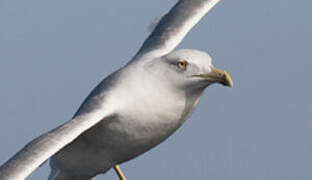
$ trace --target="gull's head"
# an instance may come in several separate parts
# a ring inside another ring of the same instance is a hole
[[[206,53],[202,51],[197,50],[185,49],[181,49],[183,50],[178,50],[171,53],[161,58],[160,62],[161,62],[162,66],[165,66],[164,70],[162,73],[167,82],[176,87],[180,89],[190,89],[188,90],[197,89],[203,89],[212,84],[217,83],[226,86],[232,87],[233,83],[231,77],[226,71],[215,68],[212,63],[211,57]]]

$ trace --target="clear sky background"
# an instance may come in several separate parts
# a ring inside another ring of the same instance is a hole
[[[189,33],[179,48],[194,48],[206,51],[212,56],[215,65],[230,72],[234,81],[234,88],[226,88],[219,85],[213,85],[206,90],[197,109],[181,129],[161,145],[133,160],[123,164],[122,168],[129,180],[140,179],[158,180],[166,179],[249,180],[303,180],[312,179],[312,119],[311,86],[312,20],[311,1],[274,0],[251,1],[247,0],[223,0]],[[56,0],[52,1],[32,0],[0,0],[0,165],[4,162],[33,138],[53,128],[70,119],[80,104],[96,84],[112,72],[126,63],[136,52],[148,34],[147,28],[154,18],[165,13],[172,7],[176,0],[141,1],[137,0],[125,1],[108,1]],[[29,179],[42,180],[48,176],[49,168],[46,164],[31,175]],[[96,179],[117,179],[116,175],[111,171]]]

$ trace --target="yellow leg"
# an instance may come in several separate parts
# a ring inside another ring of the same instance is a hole
[[[120,165],[114,165],[114,167],[113,167],[120,180],[126,180],[126,179],[119,166]]]

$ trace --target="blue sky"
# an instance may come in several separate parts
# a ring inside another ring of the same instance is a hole
[[[258,1],[238,0],[236,1],[221,1],[188,35],[179,48],[193,48],[206,51],[212,56],[215,66],[226,70],[231,74],[234,81],[234,89],[226,88],[216,85],[209,87],[204,94],[197,109],[183,127],[165,142],[147,153],[129,162],[123,164],[122,168],[129,179],[175,179],[186,180],[190,179],[233,180],[274,180],[311,179],[312,124],[311,120],[312,108],[311,98],[312,86],[310,82],[312,64],[311,59],[312,26],[311,19],[312,13],[310,9],[312,1],[268,0]],[[1,0],[0,5],[0,112],[1,116],[0,137],[1,146],[0,155],[0,165],[4,162],[33,138],[49,130],[70,119],[80,104],[96,84],[109,74],[126,63],[136,52],[148,34],[147,28],[154,18],[165,13],[177,1],[102,1],[62,0],[48,1],[31,0],[27,1],[15,0]],[[32,174],[29,179],[41,180],[46,178],[49,172],[47,164]],[[117,179],[112,171],[96,179]]]

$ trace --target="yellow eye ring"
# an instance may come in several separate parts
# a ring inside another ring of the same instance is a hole
[[[183,71],[187,69],[188,63],[188,62],[184,60],[180,60],[177,62],[177,66],[180,70],[184,70]]]

